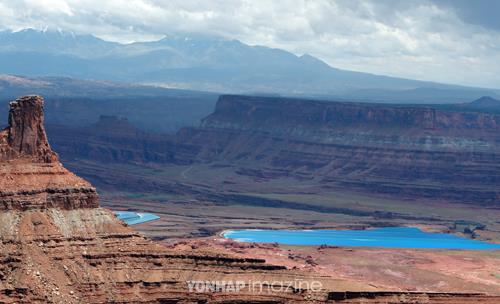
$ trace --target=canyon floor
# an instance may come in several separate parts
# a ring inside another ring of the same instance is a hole
[[[294,178],[281,177],[269,178],[251,177],[237,173],[239,168],[224,165],[202,164],[194,166],[168,165],[137,166],[125,164],[114,165],[82,161],[78,163],[68,163],[68,165],[87,176],[98,175],[102,181],[126,182],[139,185],[150,185],[155,184],[158,189],[146,192],[135,191],[121,192],[101,188],[102,204],[112,209],[152,212],[160,215],[161,219],[144,228],[147,235],[157,239],[177,237],[209,236],[225,229],[259,228],[332,229],[365,228],[387,226],[414,226],[433,231],[448,232],[467,237],[472,237],[470,233],[464,233],[465,227],[474,230],[474,237],[485,241],[500,242],[500,209],[495,207],[490,208],[444,201],[404,198],[397,199],[393,196],[370,194],[333,188],[326,188],[314,180],[301,181]],[[483,225],[478,230],[474,227]]]
[[[150,179],[159,184],[175,185],[180,189],[191,189],[192,194],[123,192],[102,190],[101,195],[104,207],[117,210],[131,210],[152,212],[160,216],[160,220],[134,226],[134,228],[172,248],[207,248],[236,256],[262,258],[271,264],[282,265],[328,276],[353,286],[364,284],[367,289],[382,291],[389,290],[439,292],[483,292],[500,295],[500,251],[425,250],[365,248],[339,248],[328,246],[283,246],[272,244],[244,244],[224,239],[218,236],[220,232],[226,229],[259,228],[278,229],[360,229],[384,226],[415,226],[428,231],[453,233],[465,237],[473,237],[465,232],[462,223],[480,223],[486,227],[473,231],[476,238],[498,243],[500,239],[500,210],[493,208],[487,209],[465,204],[408,199],[395,199],[389,196],[375,195],[322,188],[314,181],[299,181],[287,178],[251,178],[236,173],[237,169],[226,166],[203,165],[191,166],[141,167],[134,171],[127,165],[120,165],[125,172],[135,171],[135,177],[148,184]],[[210,197],[205,191],[212,188],[225,195],[203,200],[198,198],[205,196]],[[99,170],[99,166],[93,163],[80,163],[86,170]],[[113,172],[121,172],[118,167]]]

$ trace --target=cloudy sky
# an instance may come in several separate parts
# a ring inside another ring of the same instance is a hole
[[[42,29],[47,28],[68,30],[77,33],[93,34],[104,39],[123,42],[153,40],[173,33],[178,34],[191,33],[217,35],[232,39],[238,39],[246,43],[282,48],[297,54],[309,53],[338,68],[440,82],[500,88],[500,0],[367,0],[363,1],[347,0],[183,0],[0,0],[0,30],[19,30],[28,27]]]

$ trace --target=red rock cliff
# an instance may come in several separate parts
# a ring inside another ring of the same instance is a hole
[[[205,161],[223,161],[239,167],[239,172],[247,172],[252,176],[272,178],[277,175],[319,180],[322,186],[393,195],[399,197],[422,198],[457,201],[479,205],[499,206],[500,202],[500,114],[454,110],[435,107],[333,102],[270,97],[222,96],[218,102],[215,112],[203,120],[200,127],[182,129],[178,135],[184,145],[190,146],[195,155],[193,159],[201,158]]]
[[[89,208],[94,208],[98,206],[98,200],[96,191],[89,183],[66,170],[59,161],[56,153],[51,150],[48,142],[43,123],[43,99],[39,96],[27,96],[16,100],[10,103],[9,126],[0,133],[0,209],[16,209],[20,210],[39,209],[54,207],[66,209]]]

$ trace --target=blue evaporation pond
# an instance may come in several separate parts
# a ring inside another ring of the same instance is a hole
[[[405,227],[389,227],[387,228],[382,228],[363,230],[235,230],[227,231],[222,235],[226,238],[232,239],[243,242],[276,243],[287,245],[323,245],[355,247],[375,247],[398,248],[429,249],[458,249],[475,250],[500,249],[500,244],[493,244],[485,242],[463,238],[455,235],[442,233],[432,233],[424,232],[417,228]]]
[[[147,222],[156,220],[160,218],[156,215],[151,213],[140,213],[125,211],[116,211],[114,212],[118,219],[123,220],[126,224],[130,225],[134,225]]]

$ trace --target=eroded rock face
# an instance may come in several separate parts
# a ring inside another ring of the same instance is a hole
[[[500,114],[432,108],[428,106],[407,106],[329,102],[281,98],[234,96],[222,96],[219,100],[215,112],[206,118],[198,128],[187,128],[180,131],[178,135],[184,146],[190,146],[196,157],[205,161],[224,161],[240,167],[241,174],[271,179],[275,176],[294,176],[301,179],[317,180],[325,186],[374,193],[452,201],[491,206],[500,204]]]
[[[59,161],[56,153],[52,151],[48,142],[43,123],[43,98],[39,96],[26,96],[18,99],[10,103],[9,126],[0,133],[0,210],[28,210],[52,208],[60,208],[68,210],[82,208],[92,208],[98,206],[98,199],[96,191],[89,183],[71,173],[63,167]]]

